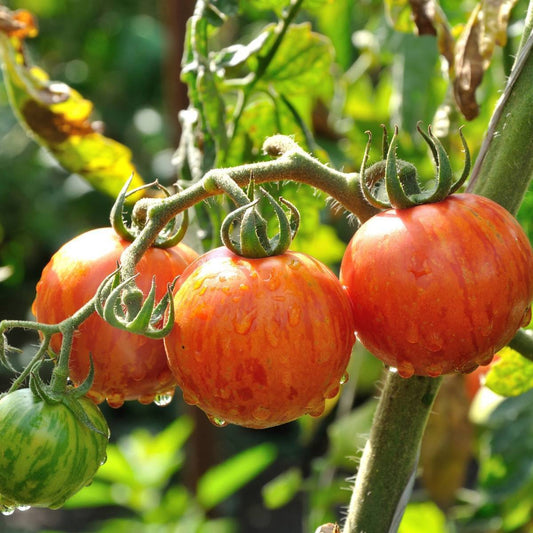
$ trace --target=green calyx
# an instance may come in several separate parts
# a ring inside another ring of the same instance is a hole
[[[436,169],[435,184],[432,190],[423,190],[420,185],[416,169],[411,163],[397,159],[396,152],[398,133],[398,127],[394,128],[394,134],[389,145],[387,132],[384,127],[383,140],[383,160],[366,169],[372,137],[368,131],[369,138],[362,161],[360,173],[360,180],[362,192],[369,203],[380,209],[387,209],[391,208],[404,209],[427,203],[433,203],[441,201],[458,190],[464,183],[470,171],[470,152],[460,128],[459,133],[465,153],[465,162],[462,174],[459,179],[455,180],[448,156],[441,142],[433,134],[429,125],[427,135],[418,124],[416,128],[430,148]]]
[[[133,178],[132,174],[120,192],[111,210],[110,217],[112,227],[119,236],[128,241],[133,241],[143,228],[146,221],[133,217],[131,226],[128,226],[124,218],[124,207],[126,198],[148,188],[155,188],[163,192],[166,197],[170,196],[170,192],[156,181],[128,191],[130,185]],[[178,244],[184,237],[188,228],[189,220],[187,211],[185,210],[182,215],[181,222],[176,218],[170,221],[167,225],[154,241],[152,246],[160,248],[169,248]]]
[[[280,197],[278,202],[262,187],[256,188],[251,179],[247,195],[228,175],[218,175],[206,183],[205,187],[221,189],[229,195],[238,207],[227,216],[221,226],[221,239],[225,246],[237,255],[249,258],[260,258],[282,254],[288,249],[298,229],[300,218],[297,208],[290,202]],[[278,224],[278,233],[270,238],[267,231],[268,222],[261,212],[262,199],[273,212]],[[289,215],[284,211],[282,204],[289,209]]]

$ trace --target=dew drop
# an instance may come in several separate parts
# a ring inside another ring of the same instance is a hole
[[[173,398],[174,392],[172,391],[167,391],[167,392],[155,395],[154,402],[156,406],[162,407],[166,406],[170,404]]]
[[[239,287],[239,288],[241,291],[245,291],[249,290],[249,289],[248,285],[244,284],[240,284]]]
[[[349,373],[347,372],[345,372],[342,376],[339,382],[340,385],[344,385],[349,379]]]
[[[335,398],[338,394],[340,390],[340,389],[339,385],[336,385],[327,390],[325,397],[327,399],[331,399]]]
[[[296,326],[299,324],[300,320],[301,312],[299,307],[297,306],[290,306],[288,312],[288,320],[290,325],[292,326]]]
[[[242,334],[246,334],[250,329],[255,318],[255,313],[256,312],[252,311],[239,318],[234,321],[234,329],[237,333]]]
[[[104,456],[101,461],[100,464],[100,466],[103,466],[107,461],[107,455],[104,455]]]
[[[105,395],[91,390],[87,393],[87,397],[96,404],[98,404],[102,403],[105,399]]]
[[[9,516],[13,514],[15,510],[14,508],[4,507],[3,506],[1,513],[1,514],[5,516]]]
[[[270,417],[271,412],[269,411],[271,410],[266,407],[264,407],[260,406],[260,407],[255,408],[252,413],[252,417],[257,421],[262,422],[266,420]]]
[[[228,423],[224,420],[218,417],[216,417],[211,415],[207,415],[210,422],[217,427],[224,427],[228,425]]]
[[[414,367],[411,363],[407,361],[402,361],[404,362],[399,362],[396,369],[399,375],[403,378],[409,378],[413,376],[414,374]]]
[[[295,270],[299,269],[302,265],[302,263],[296,259],[292,259],[288,264],[289,268]]]
[[[22,512],[27,511],[32,508],[31,507],[30,505],[21,505],[17,507],[17,510]]]
[[[279,336],[279,332],[276,324],[272,322],[268,322],[265,326],[264,330],[268,343],[274,348],[278,346],[280,340]]]
[[[430,332],[425,339],[425,344],[428,350],[433,352],[437,352],[443,349],[444,342],[441,336],[436,332]]]
[[[325,407],[325,401],[321,401],[320,403],[314,405],[307,408],[307,412],[310,416],[314,417],[318,417],[322,415],[324,413]]]
[[[114,393],[116,394],[109,394],[107,398],[107,402],[110,407],[113,408],[119,408],[123,405],[125,400],[123,395],[119,393]]]
[[[428,366],[426,369],[427,375],[430,377],[438,377],[443,374],[444,369],[444,365],[442,362],[438,362]]]
[[[152,403],[154,401],[155,395],[151,394],[146,394],[148,395],[143,395],[138,398],[139,403],[140,403],[144,405],[148,405]]]

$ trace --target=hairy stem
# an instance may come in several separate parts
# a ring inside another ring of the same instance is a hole
[[[394,525],[399,523],[403,512],[402,497],[415,473],[420,444],[429,414],[442,379],[417,376],[407,379],[402,378],[395,372],[388,371],[373,423],[370,435],[364,450],[343,533],[379,532],[384,533],[395,531]]]
[[[530,154],[533,135],[533,122],[530,117],[533,104],[533,34],[529,34],[520,51],[503,94],[496,107],[485,138],[476,161],[467,191],[476,193],[491,198],[514,214],[517,212],[533,176],[533,159]]]
[[[377,209],[368,204],[361,193],[358,173],[347,174],[333,169],[321,163],[305,152],[289,137],[278,135],[266,140],[263,149],[272,156],[279,156],[275,160],[219,169],[214,169],[205,174],[201,180],[179,193],[164,199],[143,199],[136,204],[134,215],[139,219],[147,219],[146,225],[138,237],[123,253],[121,258],[122,270],[121,275],[123,280],[134,275],[136,264],[161,230],[171,219],[184,210],[212,196],[225,192],[216,185],[218,177],[229,177],[240,187],[247,186],[252,178],[255,184],[288,180],[307,184],[324,191],[347,210],[355,214],[361,223],[377,213]],[[146,210],[146,214],[139,213]]]

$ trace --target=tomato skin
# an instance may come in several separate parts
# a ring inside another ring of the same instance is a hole
[[[95,374],[89,397],[98,403],[106,399],[111,407],[120,407],[124,401],[137,399],[143,403],[150,403],[155,395],[167,392],[175,387],[175,381],[168,366],[162,340],[156,340],[117,329],[108,324],[94,312],[80,327],[75,334],[69,363],[71,380],[77,385],[87,377],[89,370],[89,354],[92,355]],[[103,279],[115,270],[121,254],[130,243],[119,237],[112,228],[99,228],[82,234],[68,242],[57,251],[43,271],[32,308],[37,320],[46,323],[58,323],[71,315],[92,298]],[[150,248],[137,265],[139,275],[136,279],[137,286],[147,295],[154,274],[156,276],[156,296],[159,301],[167,289],[167,284],[184,271],[185,267],[198,255],[183,243],[169,249]],[[52,339],[51,346],[55,351],[59,351],[61,338],[58,333]]]
[[[480,365],[488,364],[496,351],[508,343],[520,326],[527,322],[533,293],[533,254],[527,237],[514,217],[494,201],[472,194],[456,194],[439,203],[427,204],[403,210],[389,210],[375,216],[362,225],[349,243],[341,265],[340,278],[352,299],[357,335],[365,347],[386,364],[397,369],[401,376],[409,377],[413,374],[431,376],[457,372],[470,372]]]
[[[242,258],[223,247],[207,252],[186,269],[179,280],[174,299],[176,316],[174,328],[164,340],[169,363],[183,392],[185,402],[201,407],[211,419],[253,428],[264,428],[286,423],[308,413],[317,416],[323,412],[326,399],[335,396],[349,360],[355,339],[351,307],[346,293],[333,273],[318,261],[304,254],[292,252],[260,259]]]
[[[99,466],[105,461],[109,430],[106,422],[98,407],[86,398],[77,399],[79,405],[99,433],[91,429],[78,419],[71,410],[62,403],[49,404],[35,397],[30,389],[19,389],[0,398],[0,501],[0,505],[8,508],[23,505],[56,508],[91,481]]]

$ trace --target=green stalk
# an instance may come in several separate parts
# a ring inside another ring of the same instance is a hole
[[[492,199],[514,214],[517,212],[533,176],[533,159],[530,155],[533,135],[533,122],[530,117],[533,106],[533,34],[531,33],[523,43],[503,94],[495,110],[475,165],[467,191],[482,195]]]
[[[395,530],[403,513],[402,496],[411,479],[415,475],[420,444],[429,414],[441,382],[441,378],[432,378],[417,376],[407,379],[402,378],[395,372],[388,371],[369,437],[363,453],[343,533],[385,533]]]

